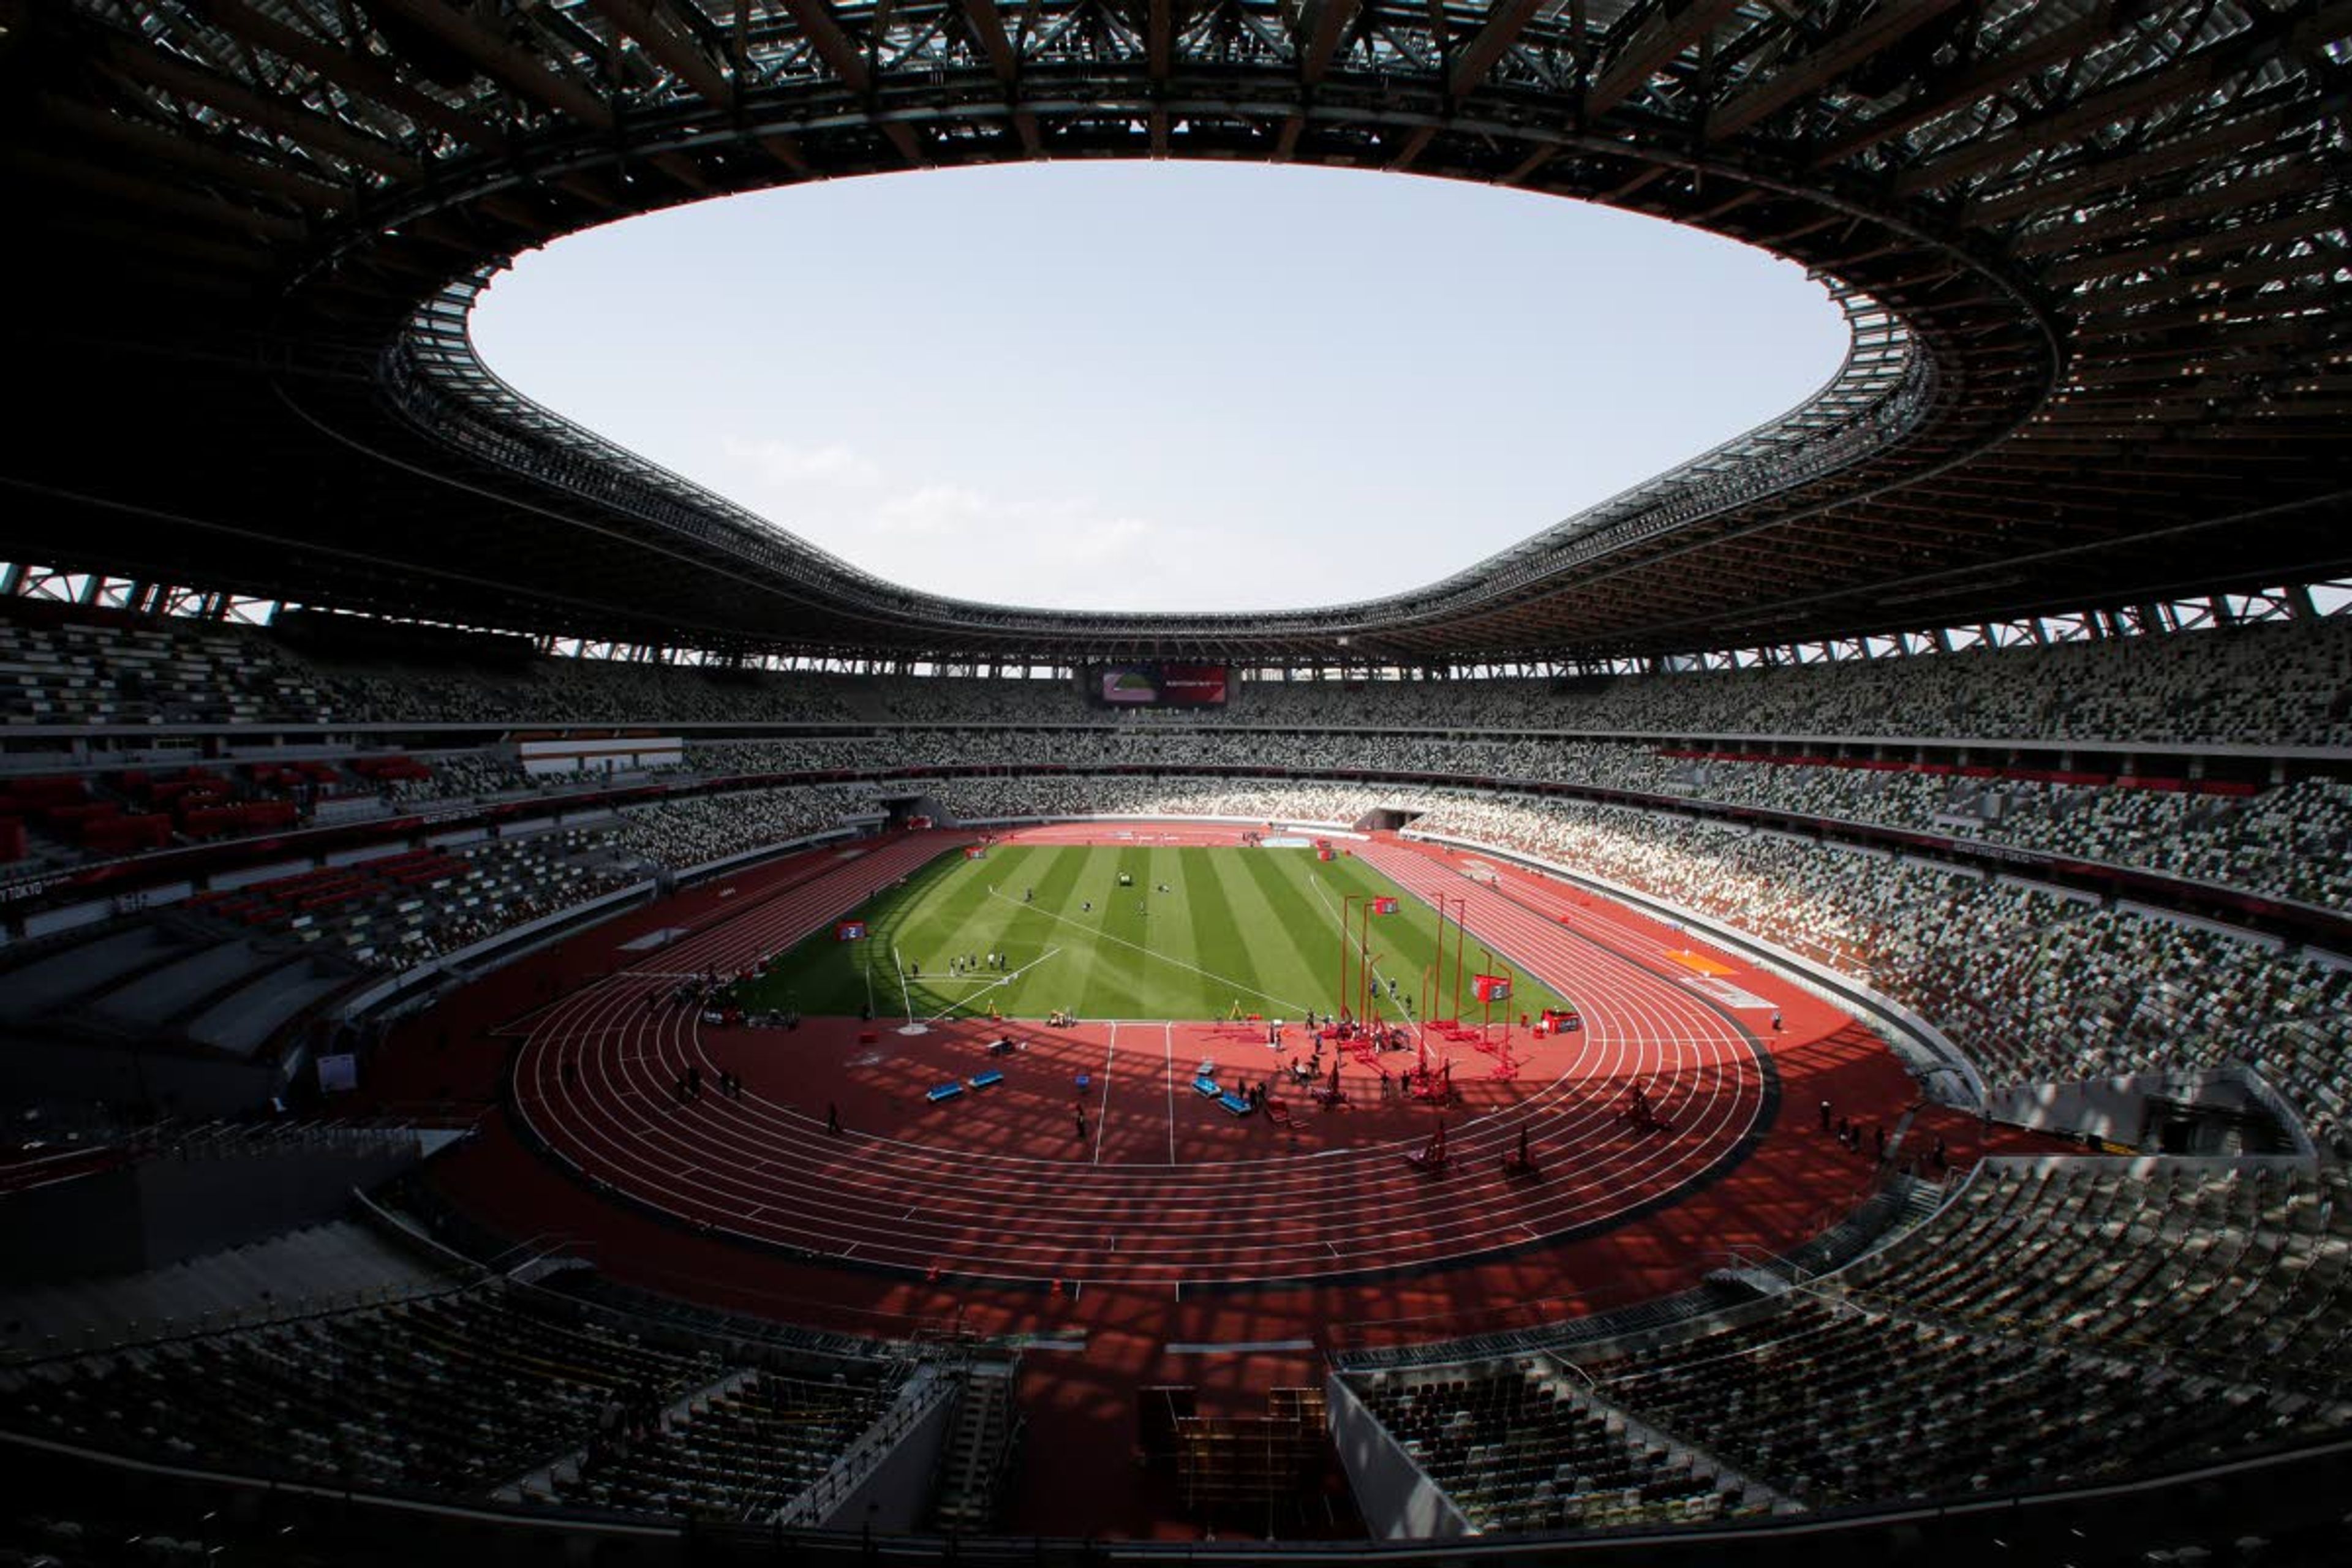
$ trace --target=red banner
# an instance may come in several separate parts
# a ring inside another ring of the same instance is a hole
[[[835,935],[837,942],[849,942],[865,940],[867,934],[866,924],[860,921],[844,921],[836,923]]]
[[[1507,1000],[1511,994],[1511,983],[1508,977],[1481,973],[1474,977],[1474,996],[1484,1004]]]
[[[1372,901],[1372,913],[1379,915],[1391,915],[1399,911],[1399,901],[1395,897],[1376,897]]]

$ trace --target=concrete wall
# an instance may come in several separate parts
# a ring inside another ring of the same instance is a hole
[[[1444,1492],[1397,1443],[1336,1373],[1327,1379],[1327,1407],[1333,1438],[1370,1535],[1376,1541],[1451,1540],[1475,1533]]]
[[[86,1101],[120,1106],[152,1104],[163,1113],[188,1116],[242,1115],[263,1104],[282,1087],[283,1076],[274,1064],[188,1056],[86,1040],[54,1040],[0,1032],[0,1096],[26,1103]]]
[[[2263,1084],[2237,1068],[2217,1069],[2137,1074],[2058,1083],[2024,1085],[1996,1092],[1988,1102],[1995,1118],[2035,1130],[2062,1133],[2086,1133],[2115,1142],[2137,1146],[2149,1098],[2159,1097],[2183,1104],[2230,1111],[2263,1110],[2282,1121],[2303,1153],[2312,1152],[2307,1134]]]
[[[852,1486],[819,1521],[823,1528],[854,1531],[867,1527],[878,1532],[915,1532],[926,1529],[939,1461],[958,1401],[924,1388],[910,1387],[902,1394],[901,1402],[929,1400],[881,1458]],[[940,1375],[935,1368],[919,1370],[916,1377],[927,1379]]]
[[[0,1283],[32,1284],[154,1268],[334,1217],[343,1211],[352,1187],[379,1184],[420,1158],[418,1144],[373,1140],[344,1145],[216,1155],[165,1156],[14,1194],[0,1208]]]
[[[88,1276],[137,1272],[145,1265],[135,1174],[129,1169],[117,1169],[54,1183],[10,1195],[0,1206],[0,1285],[28,1285]]]
[[[204,1157],[161,1157],[137,1165],[140,1224],[145,1267],[153,1268],[325,1220],[342,1213],[352,1189],[378,1186],[421,1158],[421,1148],[414,1140],[370,1141],[345,1145]]]

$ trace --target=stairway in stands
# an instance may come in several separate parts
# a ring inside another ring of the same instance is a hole
[[[1022,1427],[1015,1395],[1019,1361],[974,1362],[967,1368],[958,1404],[940,1459],[933,1512],[933,1527],[944,1533],[970,1533],[988,1531],[994,1523]]]

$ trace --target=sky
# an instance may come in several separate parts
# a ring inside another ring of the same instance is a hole
[[[850,180],[699,204],[572,236],[518,259],[478,305],[472,328],[484,362],[523,394],[870,573],[954,597],[1064,609],[1198,611],[1333,605],[1414,589],[1482,559],[1799,404],[1833,374],[1846,346],[1842,316],[1800,268],[1757,250],[1652,219],[1517,192],[1383,174],[1236,164],[1083,163],[931,172]]]

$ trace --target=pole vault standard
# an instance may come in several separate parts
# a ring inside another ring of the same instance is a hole
[[[1465,898],[1454,898],[1454,1027],[1460,1027],[1463,1017],[1463,942],[1471,927],[1465,923],[1470,919],[1470,901]],[[1444,892],[1437,896],[1437,905],[1444,909],[1447,902]],[[1436,961],[1444,963],[1444,954],[1441,949]]]
[[[1480,1038],[1483,1042],[1488,1038],[1491,1021],[1491,999],[1486,984],[1482,981],[1476,988],[1481,992],[1482,1014]],[[1482,945],[1482,963],[1479,970],[1482,974],[1491,974],[1495,966],[1491,951]]]
[[[1359,1023],[1369,1023],[1371,1018],[1374,994],[1371,973],[1372,955],[1369,948],[1369,923],[1373,909],[1373,900],[1369,896],[1364,896],[1359,921],[1358,948],[1360,1004],[1356,1010]]]
[[[1426,1017],[1433,1022],[1446,1021],[1445,1004],[1446,936],[1447,923],[1446,899],[1441,894],[1436,901],[1438,911],[1437,941],[1434,961],[1430,969],[1430,994],[1425,1009]]]
[[[910,989],[908,985],[907,971],[894,942],[892,947],[894,965],[898,970],[902,990],[902,1000],[908,1022],[896,1032],[905,1036],[923,1035],[929,1031],[916,1018],[912,1009]]]
[[[1491,950],[1482,946],[1482,964],[1477,984],[1482,1006],[1481,1040],[1489,1039],[1494,988],[1487,983],[1497,978],[1503,982],[1501,999],[1505,1002],[1505,1031],[1502,1042],[1504,1062],[1509,1062],[1508,1049],[1512,1037],[1511,1008],[1517,999],[1515,969],[1506,960],[1498,963]]]
[[[1348,924],[1349,908],[1364,896],[1351,892],[1343,899],[1339,920],[1339,984],[1333,994],[1333,1005],[1343,1011],[1349,1008],[1350,993],[1348,980],[1349,948]]]

